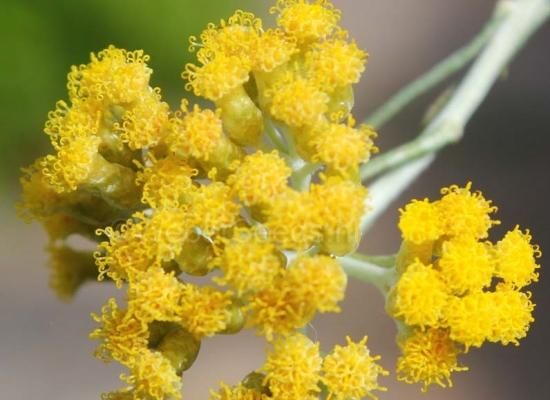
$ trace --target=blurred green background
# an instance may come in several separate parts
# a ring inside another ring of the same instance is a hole
[[[161,87],[168,102],[174,105],[185,94],[183,80],[179,77],[184,65],[193,56],[187,52],[189,35],[198,34],[207,23],[229,15],[238,7],[261,12],[267,8],[267,2],[263,5],[247,0],[213,0],[206,3],[189,0],[81,0],[75,1],[53,0],[2,0],[0,16],[0,37],[2,41],[0,56],[0,174],[0,190],[13,187],[20,167],[28,164],[47,147],[47,137],[41,133],[48,111],[53,109],[57,100],[66,98],[66,76],[71,65],[88,63],[90,51],[97,52],[110,44],[127,49],[144,49],[151,57],[150,65],[154,70],[152,85]]]

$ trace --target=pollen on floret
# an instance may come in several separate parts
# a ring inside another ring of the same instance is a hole
[[[106,362],[115,360],[125,365],[129,363],[131,359],[147,349],[148,341],[148,335],[147,326],[125,310],[119,308],[114,298],[111,298],[102,308],[101,315],[91,314],[93,320],[100,324],[100,327],[91,332],[90,338],[102,341],[94,353],[97,358]]]
[[[287,192],[273,200],[266,211],[266,221],[265,225],[268,230],[270,239],[277,245],[284,249],[295,250],[305,250],[310,247],[321,239],[321,224],[317,217],[317,212],[314,206],[313,200],[310,194],[305,192],[301,192],[287,191]]]
[[[318,85],[326,91],[330,92],[340,87],[353,84],[358,82],[365,68],[367,53],[357,47],[355,42],[348,43],[340,39],[334,39],[315,44],[305,55],[305,64],[311,75]]]
[[[402,354],[397,361],[397,371],[398,379],[407,383],[422,383],[423,387],[421,391],[426,392],[430,385],[435,384],[444,387],[452,387],[452,383],[451,376],[453,372],[465,371],[469,369],[458,364],[457,357],[460,353],[458,346],[450,339],[448,331],[444,329],[433,329],[431,328],[425,331],[415,330],[399,342]]]
[[[404,240],[417,244],[437,240],[444,232],[444,222],[437,203],[432,203],[427,199],[422,200],[414,200],[406,205],[404,209],[400,209],[400,217],[398,225]]]
[[[103,280],[107,276],[113,280],[118,287],[121,287],[123,282],[135,271],[145,271],[152,263],[153,257],[141,240],[144,234],[145,224],[129,219],[126,223],[122,224],[119,230],[115,230],[111,227],[97,230],[96,234],[106,236],[108,240],[100,242],[94,256],[99,271],[98,280]]]
[[[85,183],[94,168],[94,162],[97,157],[101,157],[98,153],[98,147],[100,142],[100,138],[96,136],[87,136],[83,137],[77,137],[65,142],[60,146],[56,155],[48,155],[42,161],[42,172],[44,176],[56,191],[60,193],[75,191],[79,185]]]
[[[178,305],[180,297],[180,283],[173,273],[166,273],[161,267],[153,267],[144,272],[137,274],[129,285],[128,290],[128,310],[141,321],[148,323],[155,321],[174,321],[178,319]]]
[[[357,343],[346,337],[347,345],[344,346],[336,345],[330,354],[324,357],[322,368],[323,375],[321,379],[328,391],[328,400],[342,400],[363,398],[367,396],[373,399],[378,397],[372,392],[376,390],[383,391],[388,390],[378,384],[378,380],[379,376],[389,375],[377,362],[381,356],[371,356],[370,352],[366,345],[367,336]]]
[[[271,13],[279,13],[277,20],[277,24],[285,30],[286,32],[295,37],[300,44],[306,44],[318,40],[323,39],[330,35],[337,29],[337,25],[340,19],[340,13],[328,0],[316,0],[312,1],[304,0],[278,0],[275,6],[271,8]]]
[[[193,64],[187,64],[182,75],[183,79],[187,80],[186,89],[194,92],[195,95],[203,97],[216,102],[249,80],[249,74],[250,66],[241,58],[237,56],[228,56],[221,53],[216,55],[213,59],[206,64],[201,66],[197,66]]]
[[[193,227],[191,218],[185,210],[178,208],[156,209],[151,218],[143,219],[143,224],[145,224],[145,228],[143,232],[143,236],[139,239],[156,265],[172,260],[178,256],[181,251],[183,244],[191,233]],[[140,214],[138,218],[142,218]]]
[[[480,347],[484,342],[490,338],[493,333],[496,310],[494,308],[493,294],[489,292],[476,292],[460,298],[455,296],[451,298],[445,311],[446,323],[450,330],[450,338],[455,341],[463,344],[467,350],[471,347]]]
[[[231,238],[220,238],[221,246],[216,250],[218,254],[212,261],[211,265],[218,266],[223,273],[221,277],[215,278],[217,283],[231,285],[241,295],[250,292],[257,292],[271,286],[276,278],[284,272],[284,266],[282,256],[277,250],[274,244],[262,235],[259,230],[246,228],[236,228]]]
[[[310,81],[300,78],[284,78],[279,82],[275,83],[269,94],[271,98],[270,112],[273,117],[283,122],[291,127],[298,128],[315,124],[322,115],[327,111],[329,98],[327,94],[322,91],[318,88]]]
[[[176,371],[169,361],[161,353],[154,351],[146,350],[135,356],[129,365],[130,375],[122,374],[121,379],[130,385],[134,395],[134,399],[142,399],[163,400],[168,398],[173,399],[181,399],[181,394],[182,384],[180,376],[177,375]]]
[[[180,289],[180,302],[179,306],[180,320],[180,324],[195,337],[199,339],[213,335],[225,329],[230,321],[231,315],[230,307],[232,302],[231,292],[222,292],[208,286],[200,287],[190,284],[183,284]]]
[[[533,312],[535,306],[531,300],[531,293],[518,291],[508,285],[500,284],[492,295],[494,315],[492,332],[488,339],[490,342],[499,342],[504,345],[512,344],[519,345],[519,340],[526,337],[530,324],[534,321]]]
[[[68,77],[68,85],[70,98],[88,98],[92,100],[112,104],[125,105],[138,100],[147,89],[152,71],[146,64],[150,57],[141,50],[131,51],[119,49],[111,45],[97,54],[91,53],[91,61],[88,65],[73,66]]]
[[[505,281],[520,288],[529,285],[530,283],[538,281],[538,274],[536,271],[540,266],[536,264],[536,258],[541,257],[541,252],[538,246],[531,244],[531,236],[528,230],[522,232],[517,225],[512,231],[507,232],[503,239],[497,243],[495,247],[496,269],[496,275]]]
[[[201,109],[198,105],[194,105],[192,110],[188,109],[187,101],[182,102],[181,109],[183,116],[173,119],[173,130],[167,139],[170,149],[179,155],[186,157],[192,157],[201,160],[208,160],[211,154],[221,141],[224,134],[221,120],[218,112],[207,109]]]
[[[367,205],[368,191],[361,185],[335,177],[325,179],[319,184],[311,185],[310,195],[313,200],[313,208],[317,215],[322,232],[322,241],[321,245],[324,251],[340,256],[353,252],[359,244],[360,238],[360,220],[368,209]]]
[[[216,392],[211,391],[209,398],[211,400],[266,400],[270,398],[268,396],[256,390],[246,387],[241,383],[233,387],[231,387],[226,384],[222,382],[220,390]]]
[[[154,146],[160,143],[168,131],[169,125],[169,105],[161,100],[160,91],[158,88],[147,92],[123,115],[122,124],[115,126],[123,142],[128,144],[131,150],[135,150]]]
[[[240,210],[240,206],[232,200],[230,187],[221,182],[214,182],[208,185],[202,186],[195,192],[191,198],[192,203],[189,213],[194,226],[199,227],[206,235],[211,236],[220,230],[232,227],[236,223]]]
[[[256,17],[253,13],[237,10],[233,15],[226,20],[222,19],[218,24],[211,23],[203,30],[198,38],[191,36],[189,40],[190,44],[189,51],[195,51],[198,47],[197,58],[202,64],[207,64],[216,56],[220,54],[228,56],[235,56],[245,60],[249,64],[257,47],[257,43],[262,30],[262,23],[261,19]]]
[[[167,157],[159,160],[152,159],[152,165],[145,167],[142,171],[138,172],[136,183],[142,185],[142,202],[149,205],[154,208],[165,207],[176,207],[186,202],[187,199],[195,188],[193,184],[192,178],[197,175],[198,171],[179,158],[171,155]]]
[[[333,258],[321,255],[313,256],[301,256],[294,260],[289,266],[285,277],[290,287],[294,288],[296,295],[304,299],[303,303],[320,312],[339,312],[340,310],[338,303],[344,299],[347,282],[347,276],[338,262]]]
[[[281,31],[277,29],[269,29],[262,33],[257,42],[256,47],[252,53],[252,67],[253,71],[270,72],[276,68],[288,62],[294,54],[299,52],[294,39],[286,35]]]
[[[485,199],[480,191],[472,192],[471,187],[472,185],[470,181],[464,188],[454,185],[440,190],[443,196],[437,204],[444,221],[444,233],[449,236],[470,236],[479,239],[487,238],[489,228],[501,222],[491,219],[490,214],[494,213],[498,208],[492,206],[491,201]]]
[[[275,280],[272,286],[250,296],[246,309],[248,316],[247,322],[249,326],[257,328],[258,332],[264,335],[269,341],[273,340],[274,335],[289,335],[297,329],[306,325],[313,317],[316,310],[306,297],[299,295],[308,291],[299,290],[283,277]],[[299,285],[308,285],[308,282],[301,281]]]
[[[57,150],[67,141],[78,137],[98,135],[101,123],[102,113],[100,108],[86,101],[80,100],[76,100],[70,105],[63,101],[57,101],[55,110],[48,112],[48,119],[45,124],[44,131],[49,137],[53,147]]]
[[[284,159],[275,151],[269,153],[259,152],[248,155],[239,163],[234,164],[235,171],[226,181],[231,188],[233,193],[247,206],[267,204],[275,197],[285,192],[288,187],[288,180],[292,171],[286,164]]]
[[[359,164],[367,161],[372,153],[376,151],[372,138],[376,136],[375,132],[365,125],[363,125],[358,128],[353,128],[353,123],[343,124],[323,122],[313,129],[310,145],[313,151],[312,161],[326,164],[328,168],[328,173],[332,172],[344,177],[355,177],[359,168]]]
[[[462,294],[466,292],[473,292],[489,286],[491,283],[494,271],[494,264],[490,244],[478,241],[470,237],[459,237],[444,242],[442,245],[441,256],[438,261],[438,266],[441,272],[442,277],[449,289],[456,294]]]
[[[441,278],[439,272],[433,269],[431,265],[425,265],[417,260],[413,264],[409,265],[396,284],[392,289],[389,301],[389,305],[390,313],[395,317],[401,318],[408,326],[418,326],[422,328],[430,326],[437,326],[441,321],[444,309],[447,305],[449,297],[444,283]]]
[[[265,382],[269,388],[273,398],[280,400],[314,399],[319,391],[318,382],[320,378],[320,373],[322,360],[319,353],[319,344],[313,342],[305,336],[300,334],[295,334],[287,337],[278,339],[274,342],[272,351],[268,353],[267,359],[261,370],[266,373]]]

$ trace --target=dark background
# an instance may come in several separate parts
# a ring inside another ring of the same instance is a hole
[[[44,250],[45,236],[37,225],[25,225],[14,217],[13,202],[17,194],[18,169],[45,151],[41,130],[47,113],[58,99],[65,97],[65,77],[71,64],[87,63],[89,51],[97,51],[110,43],[129,48],[142,48],[151,55],[154,85],[159,85],[173,106],[185,94],[179,74],[187,58],[187,35],[199,32],[201,26],[237,8],[238,1],[216,1],[192,2],[187,0],[137,1],[57,1],[5,0],[0,7],[0,195],[0,269],[0,387],[3,398],[14,400],[41,399],[63,400],[99,398],[99,392],[118,387],[118,366],[106,366],[90,356],[95,345],[86,338],[94,325],[87,314],[99,310],[102,303],[116,291],[111,287],[92,284],[84,287],[72,304],[61,304],[48,289]],[[397,209],[412,197],[437,197],[440,187],[471,181],[499,206],[498,218],[504,223],[493,230],[496,238],[516,224],[531,229],[535,241],[545,250],[550,246],[549,200],[550,134],[550,27],[546,24],[517,56],[470,122],[462,142],[443,151],[431,168],[391,207],[365,239],[363,249],[373,254],[393,252],[398,246]],[[370,56],[366,74],[356,89],[357,105],[354,113],[359,119],[380,104],[394,92],[474,36],[491,13],[494,2],[487,0],[362,0],[334,0],[343,13],[343,23]],[[536,321],[519,348],[486,345],[462,358],[471,371],[455,375],[455,388],[446,390],[436,388],[422,396],[418,387],[396,382],[393,376],[381,380],[389,389],[380,399],[549,399],[550,393],[548,358],[550,288],[543,264],[540,283],[533,285]],[[371,352],[382,355],[382,364],[391,371],[397,355],[392,321],[384,314],[382,300],[371,287],[352,282],[341,314],[324,316],[314,322],[315,334],[326,349],[350,335],[356,339],[368,333]],[[263,362],[263,342],[249,333],[207,340],[195,366],[184,375],[184,397],[207,399],[207,388],[216,386],[220,378],[232,384]],[[383,150],[416,136],[424,111],[439,92],[461,77],[457,76],[411,106],[393,122],[379,132],[378,146]],[[264,14],[271,2],[257,1],[251,9]]]

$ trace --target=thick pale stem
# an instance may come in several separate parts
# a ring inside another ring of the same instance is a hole
[[[385,295],[393,284],[395,279],[395,269],[382,266],[370,262],[364,257],[360,255],[349,255],[351,256],[337,257],[347,275],[354,278],[374,285]]]
[[[446,79],[466,66],[482,49],[498,26],[498,24],[505,14],[500,2],[492,17],[477,36],[472,41],[449,56],[437,64],[426,73],[406,86],[395,94],[386,102],[366,118],[365,122],[376,129],[380,128],[414,100],[442,82]]]
[[[376,211],[366,216],[361,223],[364,232],[398,195],[403,191],[428,167],[435,158],[435,152],[446,145],[460,140],[465,126],[488,93],[493,84],[513,57],[525,43],[530,36],[550,15],[550,0],[509,0],[499,4],[500,7],[506,7],[507,16],[500,21],[497,29],[485,48],[446,105],[420,135],[413,141],[399,147],[372,161],[374,167],[366,167],[362,172],[364,177],[371,177],[375,173],[388,169],[396,168],[382,176],[370,186],[371,202]]]
[[[458,141],[462,136],[464,127],[472,115],[486,96],[495,81],[515,54],[525,43],[530,36],[548,17],[550,13],[550,2],[546,0],[509,0],[500,2],[497,6],[498,11],[494,15],[499,16],[488,24],[494,32],[485,48],[446,105],[430,124],[415,140],[402,145],[375,158],[361,168],[361,175],[362,181],[368,179],[382,172],[422,156],[428,153],[432,153],[451,143]]]

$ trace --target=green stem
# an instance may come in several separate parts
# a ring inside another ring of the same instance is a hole
[[[390,120],[416,98],[427,92],[464,67],[480,52],[498,26],[504,14],[502,5],[500,2],[490,19],[479,33],[472,41],[441,61],[433,67],[426,73],[409,84],[400,90],[381,106],[366,118],[365,122],[377,129],[381,128],[384,124]]]
[[[464,128],[506,66],[527,40],[550,15],[550,0],[545,0],[502,1],[499,5],[507,15],[499,21],[497,29],[485,48],[455,91],[446,105],[416,139],[378,157],[378,161],[372,160],[368,165],[374,162],[374,167],[365,167],[361,175],[366,178],[385,170],[391,170],[370,185],[371,206],[374,211],[364,217],[361,223],[364,232],[374,221],[435,159],[435,153],[444,146],[459,141],[463,134]]]
[[[265,132],[267,136],[278,151],[282,153],[288,153],[288,150],[281,136],[274,126],[272,121],[268,118],[264,118],[264,126]]]
[[[293,188],[299,191],[304,191],[308,189],[310,185],[312,176],[321,166],[319,164],[309,163],[306,162],[305,164],[294,172],[291,177],[291,184]]]
[[[347,275],[361,281],[373,284],[375,286],[385,295],[393,284],[395,279],[395,269],[381,266],[368,261],[361,255],[349,255],[351,256],[337,257]]]

